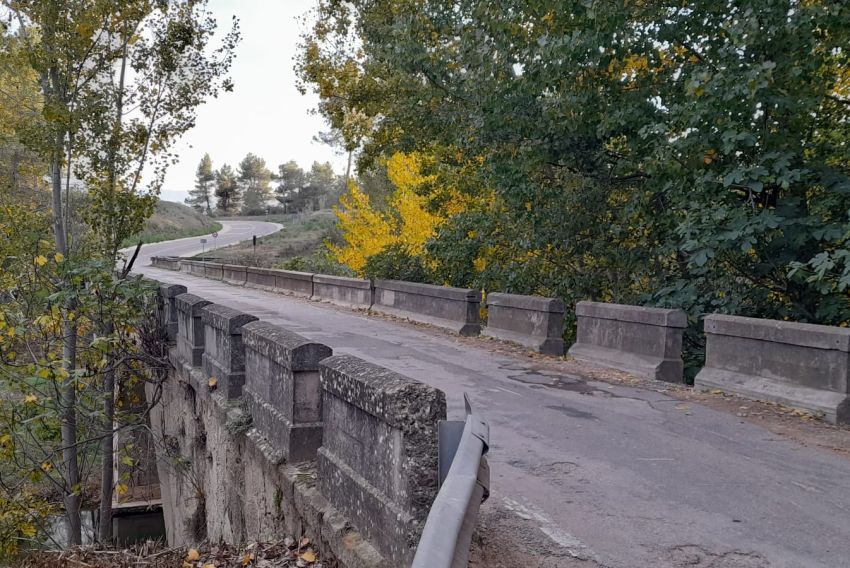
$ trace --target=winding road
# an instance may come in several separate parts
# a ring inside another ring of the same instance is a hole
[[[330,346],[338,353],[350,353],[445,390],[451,419],[462,417],[462,393],[469,393],[473,406],[491,424],[491,498],[482,507],[475,566],[501,567],[716,568],[832,568],[850,565],[850,458],[832,448],[848,444],[849,431],[806,422],[782,422],[789,429],[801,428],[831,440],[833,444],[801,442],[739,415],[751,403],[732,400],[731,409],[682,400],[673,390],[602,375],[571,361],[531,356],[484,338],[459,338],[429,328],[365,315],[305,300],[230,285],[146,266],[151,254],[182,255],[200,248],[187,239],[145,247],[137,270],[161,281],[186,284],[190,292],[274,322]],[[228,222],[219,239],[222,244],[273,229],[262,222]]]
[[[150,264],[150,258],[154,256],[193,256],[212,249],[234,244],[238,242],[251,239],[253,235],[260,237],[278,231],[282,226],[278,224],[270,222],[248,220],[244,221],[218,221],[223,225],[216,239],[209,235],[185,238],[142,245],[139,255],[134,265],[141,268]],[[122,250],[126,254],[132,254],[132,248]],[[201,237],[207,240],[206,246],[200,243]]]

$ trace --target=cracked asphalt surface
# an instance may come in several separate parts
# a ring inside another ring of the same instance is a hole
[[[451,418],[462,418],[462,393],[469,393],[474,409],[490,424],[491,499],[483,505],[472,566],[674,568],[850,567],[850,461],[843,455],[802,443],[730,413],[626,382],[593,380],[600,370],[573,362],[525,356],[492,340],[459,338],[440,331],[303,300],[141,266],[137,270],[161,281],[185,284],[191,292],[279,324],[332,347],[338,353],[350,353],[445,390]],[[846,441],[850,432],[834,428],[828,435]],[[159,243],[157,254],[170,254],[166,243]]]

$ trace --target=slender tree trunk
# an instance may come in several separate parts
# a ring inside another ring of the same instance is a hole
[[[100,518],[98,528],[98,540],[103,543],[110,543],[113,537],[112,526],[112,501],[114,482],[114,433],[115,375],[110,357],[108,357],[107,368],[103,378],[103,430],[101,444],[101,457],[102,461],[100,501]],[[128,35],[124,42],[116,101],[116,113],[110,146],[109,177],[109,188],[113,196],[117,189],[116,159],[123,123],[123,115],[124,93],[128,52],[127,47]],[[117,261],[117,253],[119,245],[118,230],[112,219],[112,229],[110,233],[110,251],[113,267]],[[114,329],[112,321],[101,322],[101,327],[106,336],[111,335]],[[110,195],[110,204],[115,201]]]
[[[353,150],[349,150],[348,153],[347,164],[345,176],[345,186],[343,189],[343,191],[347,190],[350,177],[350,173],[352,164]]]
[[[114,441],[115,373],[112,369],[113,361],[109,360],[107,364],[107,369],[103,377],[103,423],[104,433],[101,443],[102,466],[101,477],[101,494],[98,533],[98,540],[102,543],[110,543],[113,537],[112,524],[113,509],[112,504],[114,477]],[[111,323],[104,330],[106,334],[111,334],[113,330]]]
[[[61,402],[60,419],[60,429],[63,451],[63,475],[65,488],[64,501],[69,543],[73,545],[82,544],[82,533],[80,513],[80,483],[77,442],[75,369],[76,365],[77,335],[76,325],[66,317],[62,323],[63,359],[63,368],[68,375],[60,389]],[[68,250],[67,235],[62,208],[61,152],[64,142],[64,133],[59,132],[56,137],[56,146],[50,165],[54,230],[54,236],[58,253],[67,254]],[[75,310],[75,303],[70,299],[65,308],[69,312]]]

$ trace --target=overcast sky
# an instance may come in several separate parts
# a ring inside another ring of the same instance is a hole
[[[182,202],[193,185],[195,170],[204,153],[209,152],[216,170],[225,162],[235,167],[249,151],[265,159],[268,167],[275,172],[278,165],[294,158],[306,170],[314,160],[331,162],[337,172],[343,172],[345,160],[329,147],[313,141],[313,136],[327,127],[321,117],[308,113],[316,106],[317,98],[312,95],[303,96],[295,89],[294,58],[301,28],[297,18],[310,10],[315,0],[210,0],[209,6],[218,19],[220,36],[229,28],[233,14],[239,18],[242,36],[231,72],[235,87],[233,92],[220,94],[219,98],[208,102],[199,109],[197,123],[176,147],[181,160],[168,171],[161,195],[162,199]]]

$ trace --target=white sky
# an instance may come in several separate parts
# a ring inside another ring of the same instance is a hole
[[[314,160],[331,162],[338,173],[343,171],[345,160],[330,147],[313,141],[313,136],[328,128],[321,116],[308,114],[317,104],[317,97],[311,94],[303,96],[295,89],[294,59],[301,29],[297,18],[312,8],[315,0],[210,0],[209,6],[219,22],[219,37],[229,28],[233,14],[240,19],[242,40],[237,47],[231,74],[235,86],[234,90],[206,103],[198,110],[197,123],[174,148],[181,158],[167,173],[161,196],[165,200],[182,202],[193,185],[195,170],[204,153],[209,152],[216,170],[225,162],[235,168],[249,151],[265,159],[270,170],[276,171],[278,165],[292,159],[307,170]]]

